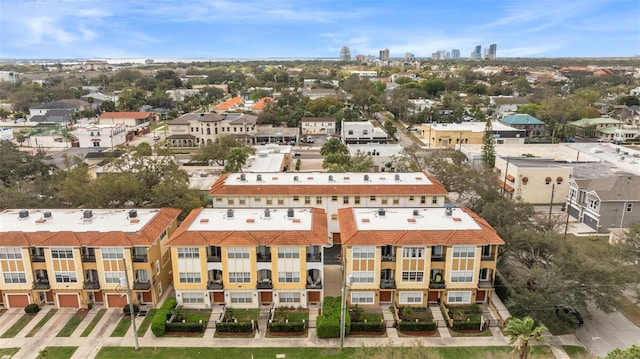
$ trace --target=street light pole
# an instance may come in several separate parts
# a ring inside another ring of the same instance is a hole
[[[134,347],[136,351],[139,350],[139,345],[138,341],[136,325],[135,320],[135,314],[133,305],[132,300],[133,296],[131,287],[129,282],[127,265],[125,257],[123,260],[125,275],[126,286],[127,292],[127,296],[131,318],[133,332],[134,342]]]
[[[555,183],[553,183],[552,186],[551,197],[549,210],[549,214],[548,219],[550,223],[551,221],[552,213],[554,196],[555,192]]]

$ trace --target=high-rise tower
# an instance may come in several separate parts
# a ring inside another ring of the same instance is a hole
[[[351,61],[350,49],[346,46],[344,46],[341,48],[340,57],[340,61],[345,62]]]

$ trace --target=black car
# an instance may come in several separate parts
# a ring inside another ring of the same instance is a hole
[[[580,326],[584,324],[583,318],[577,310],[571,306],[564,304],[559,304],[554,306],[556,315],[563,316],[572,319],[576,325]]]

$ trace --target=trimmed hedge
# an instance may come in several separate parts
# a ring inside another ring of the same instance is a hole
[[[269,330],[273,332],[303,332],[305,328],[305,323],[299,322],[294,322],[292,323],[271,323],[269,326]]]
[[[482,310],[479,305],[475,304],[469,304],[467,305],[449,305],[447,306],[450,312],[450,313],[454,313],[460,311],[464,312],[466,314],[482,314]]]
[[[181,323],[183,322],[177,322],[175,323],[166,323],[165,327],[166,331],[171,332],[204,332],[205,328],[205,323],[189,322]]]
[[[480,330],[480,324],[481,324],[480,320],[473,320],[469,321],[453,321],[453,323],[451,327],[451,329],[456,330]]]
[[[157,337],[163,336],[166,331],[167,319],[170,314],[171,310],[176,307],[177,303],[176,298],[168,298],[156,312],[152,320],[151,327],[153,334]]]
[[[384,323],[380,322],[351,322],[351,331],[366,332],[382,332],[386,329]]]
[[[230,332],[234,333],[243,332],[250,332],[254,329],[251,322],[237,322],[239,323],[231,322],[217,322],[216,325],[216,332]]]
[[[397,329],[401,331],[432,331],[436,330],[437,326],[436,322],[416,322],[406,321],[402,321],[397,324]]]
[[[123,307],[123,311],[124,315],[130,315],[130,308],[129,304],[127,304]],[[139,307],[138,305],[134,303],[133,306],[134,313],[137,314],[139,311]]]
[[[323,302],[322,315],[317,317],[316,324],[316,331],[318,338],[338,338],[340,334],[341,303],[342,299],[341,297],[325,297]],[[345,334],[349,334],[350,330],[351,320],[349,315],[345,315]]]
[[[30,314],[34,314],[39,312],[40,308],[38,304],[33,303],[26,305],[24,309],[25,313]]]

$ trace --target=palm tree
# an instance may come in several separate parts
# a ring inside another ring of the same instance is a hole
[[[535,320],[528,316],[521,319],[520,318],[512,317],[508,318],[506,322],[506,331],[510,339],[510,343],[519,353],[519,359],[527,359],[528,355],[531,350],[530,340],[533,339],[536,341],[543,341],[546,339],[542,336],[542,332],[547,331],[546,327],[542,325],[538,326],[535,325]]]

